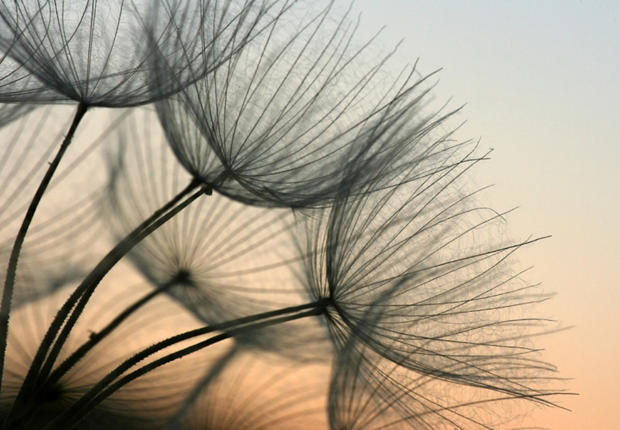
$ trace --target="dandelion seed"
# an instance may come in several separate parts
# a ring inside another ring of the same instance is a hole
[[[252,34],[265,14],[264,8],[252,1],[235,8],[224,2],[203,0],[188,2],[168,1],[84,0],[69,2],[28,0],[30,1],[3,3],[0,9],[0,48],[13,62],[0,69],[3,73],[0,77],[0,102],[60,102],[75,101],[91,106],[124,107],[145,104],[174,93],[198,78],[196,67],[199,62],[202,71],[210,72],[227,56],[239,49]]]
[[[544,321],[520,313],[529,306],[545,299],[533,286],[521,282],[510,266],[512,253],[524,244],[500,242],[496,228],[505,221],[500,214],[476,204],[475,192],[466,192],[462,185],[466,171],[480,159],[461,145],[451,146],[441,145],[444,149],[433,157],[423,156],[393,185],[351,200],[345,193],[324,217],[307,218],[303,225],[309,232],[303,249],[311,249],[307,270],[307,286],[314,299],[328,299],[326,320],[333,341],[340,350],[353,338],[374,355],[420,378],[494,392],[511,398],[526,398],[544,403],[546,397],[554,392],[543,387],[556,369],[538,359],[536,350],[529,344],[530,337],[544,331]]]
[[[288,266],[295,257],[288,254],[292,246],[289,233],[295,222],[289,210],[259,208],[238,203],[217,193],[203,197],[141,242],[128,256],[134,264],[158,290],[173,297],[198,318],[208,324],[216,324],[255,314],[302,304],[306,294],[292,278]],[[105,218],[115,237],[123,237],[145,218],[191,180],[191,176],[182,169],[163,138],[149,125],[143,127],[138,124],[150,124],[148,111],[141,115],[135,114],[136,123],[129,121],[119,136],[120,143],[118,153],[110,157],[110,178],[108,195],[102,207]],[[295,354],[293,346],[300,343],[295,331],[288,328],[282,330],[274,329],[236,340],[271,350],[276,348],[288,354]]]
[[[160,119],[175,154],[190,173],[223,194],[249,204],[265,206],[309,207],[330,205],[343,182],[354,184],[361,190],[362,176],[372,177],[379,171],[388,176],[386,160],[395,161],[394,152],[405,152],[396,133],[406,120],[411,128],[415,125],[420,134],[429,121],[421,112],[425,91],[424,86],[411,71],[395,78],[387,76],[384,67],[390,55],[372,59],[371,44],[358,46],[354,40],[357,24],[346,17],[337,19],[330,2],[320,13],[314,13],[302,8],[292,8],[219,68],[185,89],[176,97],[162,100],[157,106]],[[343,175],[356,171],[358,181],[352,182]],[[295,26],[287,20],[299,14]]]

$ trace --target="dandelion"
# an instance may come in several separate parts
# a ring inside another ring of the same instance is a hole
[[[260,208],[239,203],[218,194],[214,193],[199,199],[177,216],[148,236],[127,255],[132,262],[157,289],[175,298],[193,314],[207,324],[216,324],[260,313],[303,304],[305,294],[292,277],[288,267],[295,259],[290,253],[292,247],[290,231],[294,226],[293,214],[288,210]],[[116,238],[122,238],[135,228],[138,224],[175,195],[192,180],[191,176],[179,165],[166,142],[151,125],[144,127],[139,124],[152,124],[148,111],[133,115],[137,122],[127,121],[119,136],[118,153],[110,156],[110,177],[107,196],[101,207],[108,225]],[[276,348],[287,354],[305,353],[292,347],[299,342],[294,330],[289,328],[268,334],[264,331],[236,340],[271,350]]]
[[[499,393],[507,397],[524,398],[545,402],[545,397],[554,392],[543,388],[543,381],[550,379],[554,368],[538,359],[536,351],[528,340],[545,321],[523,315],[524,309],[546,298],[535,291],[535,286],[525,284],[509,269],[511,256],[523,243],[501,243],[496,239],[503,216],[487,208],[475,205],[475,193],[464,191],[460,180],[479,159],[460,145],[445,149],[441,158],[424,157],[392,187],[372,192],[359,199],[349,199],[345,193],[324,217],[310,218],[304,225],[309,233],[305,245],[313,250],[307,265],[307,287],[313,298],[327,300],[326,322],[334,343],[340,350],[353,338],[374,355],[420,377]]]
[[[414,79],[414,70],[392,79],[383,70],[389,56],[371,60],[371,43],[359,47],[354,40],[356,23],[346,18],[334,19],[331,3],[316,15],[302,8],[289,12],[300,16],[295,26],[283,18],[276,19],[268,29],[250,41],[244,48],[213,72],[184,89],[178,96],[157,102],[158,113],[168,139],[177,157],[190,173],[221,193],[245,203],[264,206],[305,207],[328,205],[334,198],[346,172],[371,176],[380,168],[386,175],[385,162],[396,160],[393,153],[404,150],[399,140],[390,137],[406,121],[422,130],[431,120],[421,113],[425,91],[423,81]],[[355,185],[364,182],[359,178]]]
[[[342,408],[342,413],[355,407],[366,424],[359,426],[351,419],[332,411],[333,428],[398,428],[414,423],[432,428],[433,423],[487,426],[476,410],[477,405],[523,398],[546,402],[545,397],[556,392],[543,387],[554,368],[538,359],[528,340],[535,332],[531,330],[545,321],[521,316],[525,308],[546,298],[535,292],[535,286],[524,284],[510,269],[510,257],[523,243],[497,243],[497,232],[504,220],[503,215],[476,205],[477,191],[468,192],[462,183],[470,168],[482,159],[466,144],[456,144],[441,136],[436,142],[428,135],[399,129],[400,135],[415,138],[418,155],[410,154],[409,171],[402,169],[398,182],[386,185],[384,176],[377,172],[376,183],[368,183],[365,194],[351,196],[347,182],[341,186],[342,193],[330,209],[300,213],[298,217],[307,241],[300,242],[301,254],[306,256],[306,285],[313,299],[304,309],[315,308],[316,312],[298,316],[323,315],[338,358],[334,383],[332,405],[344,398],[356,403]],[[443,401],[439,393],[457,390],[480,400],[459,402],[457,394]],[[226,332],[223,338],[253,335],[255,329],[250,325]],[[361,352],[350,353],[348,345],[353,341]],[[252,321],[260,321],[269,317],[256,316]]]
[[[16,63],[21,74],[26,70],[47,88],[55,91],[18,91],[9,85],[0,101],[51,102],[74,101],[91,106],[124,107],[144,104],[177,91],[199,76],[190,71],[194,63],[200,63],[205,73],[214,69],[224,56],[238,49],[259,25],[258,21],[265,15],[265,9],[259,5],[254,13],[255,2],[249,2],[237,8],[215,1],[180,2],[176,1],[144,1],[130,2],[123,0],[100,2],[96,0],[84,0],[70,2],[52,1],[5,2],[0,9],[0,47]],[[14,85],[24,81],[16,77],[9,80]]]
[[[19,256],[27,233],[38,206],[86,111],[92,106],[123,107],[144,104],[177,91],[197,76],[193,73],[184,74],[189,81],[181,80],[181,69],[187,69],[194,61],[201,61],[207,73],[221,60],[219,46],[225,53],[237,50],[257,27],[265,9],[259,5],[257,14],[250,13],[255,3],[250,1],[239,9],[211,1],[180,3],[163,1],[161,5],[148,2],[109,1],[102,5],[96,1],[62,2],[54,0],[41,3],[36,1],[4,3],[0,6],[0,49],[3,53],[0,81],[0,102],[20,103],[78,102],[74,121],[34,195],[15,240],[9,260],[0,313],[0,376],[6,342],[11,305]],[[189,16],[195,18],[180,27],[178,19]],[[165,63],[165,71],[158,68]]]
[[[34,1],[2,3],[0,13],[0,103],[13,103],[15,110],[0,108],[0,132],[6,144],[0,150],[0,259],[8,262],[0,316],[0,426],[11,430],[88,428],[251,429],[329,428],[336,430],[466,429],[501,428],[512,422],[494,409],[523,404],[552,405],[554,367],[541,359],[533,338],[548,331],[545,321],[530,311],[547,297],[525,281],[513,264],[516,251],[538,240],[513,241],[503,232],[507,216],[481,204],[480,190],[470,188],[469,174],[484,157],[471,142],[457,142],[443,126],[454,112],[431,111],[426,103],[432,83],[412,66],[393,75],[388,64],[393,53],[376,54],[374,36],[359,44],[356,21],[329,0],[315,8],[297,0],[191,1]],[[123,124],[114,135],[111,126],[98,141],[106,150],[68,151],[88,109],[98,107],[126,108],[117,117]],[[79,103],[56,157],[37,135],[48,128],[43,108],[30,113],[32,103]],[[74,161],[59,176],[55,172],[66,155]]]
[[[27,70],[41,85],[54,90],[41,92],[26,91],[22,93],[11,91],[6,98],[10,101],[45,102],[76,101],[91,105],[123,105],[135,99],[136,90],[143,92],[144,79],[129,79],[140,72],[140,64],[144,62],[144,55],[140,55],[141,48],[136,46],[135,17],[127,10],[124,1],[108,2],[103,10],[97,2],[85,1],[70,4],[56,1],[40,2],[25,2],[5,3],[0,10],[1,24],[1,44],[4,51],[23,69]]]

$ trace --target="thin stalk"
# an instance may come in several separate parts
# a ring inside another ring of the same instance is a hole
[[[180,200],[200,184],[195,179],[178,195],[141,224],[116,245],[100,262],[83,281],[64,304],[55,317],[41,343],[18,395],[13,405],[13,410],[19,410],[19,406],[27,400],[42,380],[46,379],[55,360],[55,356],[62,347],[72,328],[99,282],[111,268],[139,242],[199,197],[210,190],[204,188],[197,192],[175,207]]]
[[[172,281],[146,295],[127,308],[122,312],[100,331],[91,335],[88,341],[83,344],[58,366],[37,390],[34,394],[28,396],[28,403],[20,407],[20,417],[25,417],[35,413],[44,401],[39,399],[46,393],[48,388],[52,387],[77,363],[102,340],[106,337],[124,321],[135,312],[155,297],[169,289],[176,282]]]
[[[176,284],[174,280],[165,284],[146,295],[127,308],[98,332],[92,333],[88,340],[67,358],[52,372],[45,382],[45,385],[37,392],[44,392],[46,388],[55,384],[63,376],[91,350],[102,340],[106,337],[124,321],[154,298],[166,291]]]
[[[172,209],[153,222],[139,233],[136,237],[119,247],[118,252],[109,254],[110,259],[104,259],[83,282],[78,289],[83,288],[83,292],[60,333],[40,372],[39,380],[46,378],[50,373],[56,358],[60,352],[70,333],[98,285],[103,278],[115,264],[131,250],[136,245],[142,240],[198,198],[202,196],[206,189],[201,189]],[[197,181],[192,181],[189,186],[178,195],[173,201],[169,202],[166,206],[170,207],[173,202],[175,203],[188,193],[198,185]]]
[[[90,280],[85,279],[85,289],[58,337],[41,370],[39,380],[47,378],[55,362],[56,357],[59,355],[69,335],[90,299],[96,288],[104,277],[118,262],[122,258],[136,245],[194,201],[205,193],[206,189],[203,188],[189,197],[173,209],[154,222],[140,233],[133,241],[129,243],[123,248],[95,274]],[[193,180],[187,190],[190,190],[195,182]],[[93,272],[97,271],[96,267]]]
[[[170,354],[145,365],[121,378],[103,390],[103,384],[107,385],[110,381],[107,376],[68,409],[57,419],[43,430],[60,430],[69,429],[76,424],[95,407],[119,389],[141,376],[177,359],[181,358],[224,340],[264,328],[312,316],[317,316],[325,313],[325,305],[319,302],[304,306],[313,306],[310,310],[263,321],[258,321],[251,324],[235,328]]]
[[[58,166],[71,142],[80,123],[88,108],[87,103],[79,102],[72,124],[55,157],[49,166],[28,208],[25,216],[14,243],[10,257],[8,266],[2,298],[2,302],[0,310],[0,386],[1,388],[5,357],[8,339],[9,322],[14,286],[19,258],[24,241],[39,204]]]
[[[258,314],[204,327],[179,334],[146,348],[128,359],[99,381],[89,392],[93,398],[97,395],[97,391],[103,390],[108,385],[118,378],[124,373],[143,360],[154,354],[167,348],[190,339],[217,331],[222,331],[241,326],[244,326],[282,316],[296,313],[310,309],[314,311],[325,308],[326,302],[323,300],[302,305],[290,307]]]

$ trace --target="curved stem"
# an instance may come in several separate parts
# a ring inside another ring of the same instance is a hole
[[[20,406],[20,414],[17,418],[18,420],[31,414],[36,412],[40,404],[44,403],[42,399],[49,388],[54,386],[65,374],[102,340],[106,337],[124,321],[148,302],[174,285],[174,282],[170,282],[146,295],[124,310],[98,332],[91,335],[89,339],[76,350],[58,366],[42,384],[38,387],[34,393],[28,396],[28,404]]]
[[[92,333],[88,340],[66,359],[52,372],[38,392],[45,391],[45,387],[53,386],[63,376],[91,350],[101,341],[111,333],[124,321],[154,298],[166,291],[176,283],[172,281],[154,290],[143,297],[127,308],[118,315],[102,329],[98,332]]]
[[[41,200],[59,164],[71,142],[80,122],[88,109],[88,105],[81,101],[78,105],[72,124],[55,157],[49,166],[28,208],[25,216],[14,243],[9,261],[2,298],[2,304],[0,310],[0,387],[1,387],[8,336],[10,311],[19,257],[28,230]]]
[[[190,339],[217,331],[222,331],[241,326],[248,326],[254,323],[258,323],[285,315],[287,319],[292,314],[298,313],[309,309],[314,313],[318,308],[322,314],[325,306],[324,301],[320,301],[302,305],[290,307],[258,314],[204,327],[179,334],[146,348],[128,359],[98,382],[85,396],[96,397],[98,393],[124,373],[143,360],[156,353],[169,347]]]
[[[132,248],[162,225],[175,216],[183,209],[205,193],[205,189],[203,188],[185,200],[173,209],[155,221],[136,236],[134,240],[130,241],[123,246],[119,248],[118,252],[111,254],[110,259],[92,272],[92,277],[87,277],[83,282],[84,288],[83,292],[58,337],[41,370],[39,380],[47,378],[62,348],[70,333],[98,285],[102,279]],[[198,185],[193,181],[182,193],[185,194]]]
[[[114,379],[104,378],[79,400],[63,413],[60,417],[44,429],[48,430],[55,430],[68,429],[77,423],[95,407],[119,389],[137,378],[166,364],[224,340],[256,330],[279,324],[304,318],[324,314],[325,306],[321,303],[314,303],[305,306],[313,306],[310,310],[254,323],[233,329],[187,347],[147,364],[117,380],[106,388],[103,387],[108,384]]]
[[[22,414],[21,408],[42,380],[46,379],[58,353],[98,284],[112,267],[138,243],[175,215],[202,195],[209,190],[203,188],[176,206],[179,201],[200,184],[194,180],[176,197],[146,220],[114,247],[100,262],[66,301],[53,320],[32,362],[28,373],[13,405],[12,409]]]

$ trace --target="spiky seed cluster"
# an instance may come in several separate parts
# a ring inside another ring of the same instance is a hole
[[[372,384],[369,389],[380,403],[407,402],[406,389],[399,385],[403,380],[429,380],[416,391],[415,396],[439,383],[461,387],[465,390],[495,392],[498,398],[530,398],[544,403],[551,393],[540,380],[542,375],[551,376],[555,369],[542,361],[530,343],[532,335],[539,331],[545,321],[522,316],[523,309],[545,298],[533,292],[534,286],[525,284],[509,269],[513,252],[525,244],[498,241],[495,236],[504,222],[503,215],[477,205],[474,194],[462,190],[462,177],[479,160],[469,150],[444,144],[439,158],[425,154],[391,186],[356,198],[344,192],[327,214],[300,215],[308,238],[300,246],[307,253],[305,285],[316,300],[327,300],[326,322],[338,350],[354,349],[353,360],[360,375],[352,377],[347,369],[340,369],[339,378],[362,379],[359,384]],[[369,382],[370,369],[378,370],[388,366],[393,368],[388,376]],[[403,419],[414,422],[423,412],[405,412]],[[406,375],[393,381],[394,375]]]

